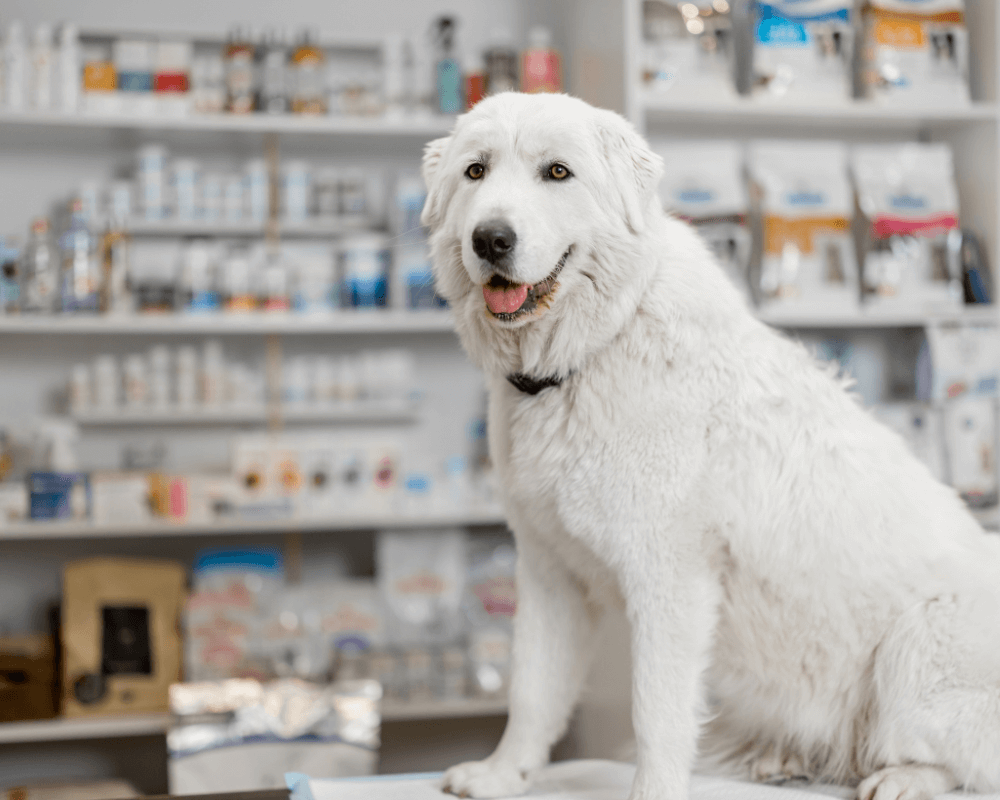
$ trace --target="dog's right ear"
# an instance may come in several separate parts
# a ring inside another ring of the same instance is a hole
[[[440,161],[452,137],[444,137],[432,141],[425,146],[422,164],[422,175],[427,191],[425,203],[421,215],[421,222],[424,226],[432,229],[436,227],[440,220],[443,209],[442,190],[439,172]]]

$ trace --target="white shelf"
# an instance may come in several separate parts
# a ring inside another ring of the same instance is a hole
[[[66,718],[8,723],[0,723],[0,744],[95,739],[103,739],[163,735],[171,722],[171,715],[166,713],[127,716],[82,718]]]
[[[268,406],[258,406],[184,409],[177,408],[157,409],[139,409],[121,408],[110,410],[90,410],[72,414],[72,418],[82,426],[122,427],[152,425],[189,425],[250,424],[264,423],[269,419]],[[368,401],[346,402],[337,405],[281,406],[280,417],[283,422],[323,423],[377,422],[381,423],[412,422],[418,420],[418,404],[400,399],[400,401]]]
[[[49,540],[115,538],[153,538],[157,537],[301,533],[364,530],[388,528],[414,528],[460,526],[497,526],[505,524],[505,518],[500,508],[491,504],[477,508],[459,509],[448,512],[426,512],[405,514],[389,511],[370,513],[353,513],[327,518],[292,518],[253,520],[233,520],[199,523],[174,522],[157,520],[130,524],[100,525],[78,521],[38,521],[0,524],[0,541]]]
[[[457,700],[434,700],[415,702],[383,701],[381,710],[383,722],[440,719],[449,719],[473,717],[500,716],[506,715],[508,711],[508,700],[504,697],[499,698],[465,698]]]
[[[258,113],[245,115],[233,114],[192,114],[184,116],[114,114],[100,115],[0,110],[0,129],[41,128],[57,130],[91,129],[171,131],[216,131],[263,134],[352,135],[398,138],[414,137],[425,138],[446,135],[455,123],[455,117],[430,115],[415,117],[310,116],[289,114],[273,115]]]
[[[640,105],[650,122],[657,125],[680,121],[719,124],[736,124],[750,122],[796,123],[822,127],[843,125],[880,123],[891,127],[920,127],[925,125],[960,124],[985,121],[997,122],[998,106],[992,103],[976,103],[952,108],[936,107],[892,107],[859,100],[830,104],[785,103],[768,99],[741,97],[712,102],[677,102],[669,94],[646,90],[639,94]]]
[[[125,226],[126,233],[140,237],[176,237],[189,236],[212,237],[220,236],[231,237],[263,237],[267,231],[267,226],[263,223],[251,221],[229,222],[209,222],[198,220],[186,220],[170,219],[159,221],[149,221],[136,218],[128,221]],[[377,228],[375,220],[360,216],[324,220],[318,219],[303,223],[279,222],[276,230],[280,237],[308,238],[312,237],[321,238],[342,236],[354,232]]]
[[[443,311],[404,312],[391,310],[359,311],[344,310],[325,315],[299,315],[283,312],[203,315],[166,314],[103,316],[19,315],[0,317],[0,334],[33,334],[76,335],[81,334],[132,335],[137,334],[166,335],[369,334],[441,333],[454,331],[450,313]],[[968,306],[953,312],[927,312],[861,311],[848,314],[819,314],[766,310],[758,313],[759,318],[771,325],[790,328],[869,328],[920,327],[934,324],[967,322],[988,323],[1000,321],[997,305]]]
[[[950,312],[897,311],[885,309],[863,309],[849,313],[806,313],[780,309],[764,309],[757,312],[758,318],[772,326],[794,329],[819,328],[891,328],[922,327],[940,324],[967,323],[997,323],[1000,319],[997,305],[976,306],[972,305]]]
[[[0,744],[122,738],[164,735],[170,727],[173,717],[168,712],[144,715],[82,718],[67,718],[9,723],[0,723]],[[467,698],[461,700],[416,702],[412,703],[387,701],[382,703],[381,713],[383,722],[461,718],[506,715],[508,707],[506,698],[489,699]]]
[[[0,316],[0,334],[46,334],[67,335],[90,334],[123,335],[145,334],[156,335],[222,335],[432,333],[453,331],[453,323],[447,311],[342,310],[323,315],[301,315],[289,312],[262,312],[204,315],[170,314],[86,316],[82,315],[22,315]]]

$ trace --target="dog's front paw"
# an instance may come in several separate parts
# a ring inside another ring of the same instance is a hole
[[[442,789],[460,797],[475,798],[495,798],[516,796],[525,792],[528,787],[528,781],[521,771],[514,766],[503,762],[488,759],[477,762],[467,762],[454,766],[446,772],[442,784]]]
[[[937,795],[950,791],[960,784],[948,770],[934,766],[918,765],[903,765],[885,768],[873,774],[860,783],[857,793],[858,800],[930,800]]]

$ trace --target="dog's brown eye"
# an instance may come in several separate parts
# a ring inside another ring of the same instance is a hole
[[[556,163],[550,166],[548,171],[548,175],[551,179],[558,180],[564,180],[570,176],[570,172],[564,165]]]
[[[482,164],[478,163],[474,163],[466,170],[466,174],[470,179],[477,180],[482,178],[485,170]]]

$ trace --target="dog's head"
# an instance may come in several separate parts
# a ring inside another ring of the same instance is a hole
[[[588,337],[579,338],[584,329],[599,329],[630,294],[629,253],[660,209],[655,197],[661,163],[625,119],[567,96],[506,93],[487,99],[459,119],[452,135],[428,144],[422,169],[429,192],[421,221],[430,228],[437,287],[454,310],[459,331],[470,354],[487,369],[559,372],[574,368]]]

